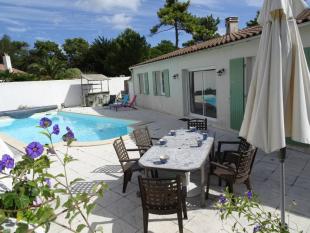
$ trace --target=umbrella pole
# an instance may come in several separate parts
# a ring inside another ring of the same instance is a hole
[[[282,227],[286,227],[285,218],[285,164],[286,152],[286,148],[282,148],[279,153],[279,155],[281,166],[280,181],[281,201],[281,206],[280,204],[281,210],[281,223]]]

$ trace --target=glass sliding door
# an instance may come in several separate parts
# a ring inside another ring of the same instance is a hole
[[[212,118],[217,118],[217,104],[216,81],[216,70],[207,70],[205,71],[196,71],[191,73],[190,80],[190,93],[191,113],[192,113]]]
[[[199,115],[203,115],[203,95],[202,91],[203,81],[203,73],[201,72],[193,72],[191,73],[190,82],[190,94],[191,102],[191,113],[197,114]]]

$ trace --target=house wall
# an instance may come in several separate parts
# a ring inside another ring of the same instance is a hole
[[[192,71],[204,70],[210,68],[214,68],[217,70],[224,68],[225,70],[224,75],[216,77],[217,93],[217,119],[209,119],[214,124],[229,129],[230,127],[230,91],[229,68],[229,62],[231,59],[243,57],[256,57],[260,37],[255,37],[249,39],[201,51],[194,53],[173,58],[144,65],[136,67],[132,70],[133,83],[134,87],[134,91],[137,96],[137,105],[143,107],[183,117],[184,109],[182,79],[182,70],[185,69]],[[170,97],[162,96],[154,96],[153,92],[152,71],[162,71],[166,69],[169,69],[170,81]],[[136,74],[148,72],[149,77],[150,93],[149,95],[139,94],[139,83]],[[304,24],[300,29],[301,36],[305,47],[310,47],[310,24]],[[179,77],[176,79],[172,78],[176,73]]]
[[[33,107],[45,106],[52,105],[60,105],[64,103],[66,107],[81,106],[81,91],[80,78],[75,80],[63,80],[43,81],[21,82],[14,82],[0,83],[0,112],[3,111],[15,110],[22,106]],[[110,94],[115,95],[119,93],[124,90],[124,81],[130,78],[128,77],[114,77],[116,78],[111,78],[109,88],[110,86]]]

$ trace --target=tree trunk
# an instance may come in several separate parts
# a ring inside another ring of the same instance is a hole
[[[174,26],[175,28],[175,40],[176,38],[175,42],[175,46],[178,50],[179,40],[179,32],[177,23],[176,22]]]

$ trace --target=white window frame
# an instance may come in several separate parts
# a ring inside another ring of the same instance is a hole
[[[138,76],[139,90],[139,94],[145,94],[145,90],[144,79],[144,75],[143,73],[139,73]]]
[[[164,72],[160,71],[160,94],[163,96],[165,96],[166,92],[165,87],[166,89],[165,85]]]

